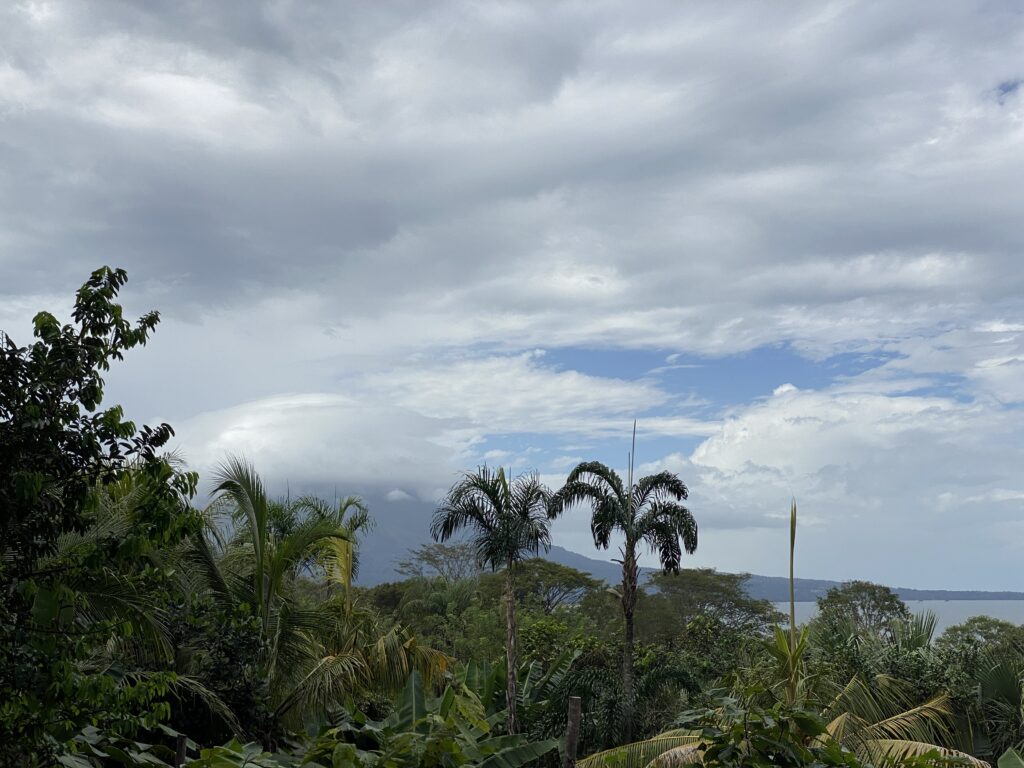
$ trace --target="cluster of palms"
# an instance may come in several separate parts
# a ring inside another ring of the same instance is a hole
[[[908,710],[923,715],[916,718],[918,739],[924,741],[928,737],[992,759],[1009,749],[1024,746],[1024,646],[1016,636],[1011,643],[983,642],[962,636],[962,630],[979,625],[1004,623],[986,619],[973,619],[936,639],[936,617],[929,612],[898,619],[883,633],[872,633],[844,621],[833,625],[814,621],[808,634],[813,667],[829,670],[829,660],[844,659],[838,667],[850,675],[853,685],[866,680],[877,689],[894,691],[908,707],[913,701],[925,701]],[[833,724],[837,736],[844,736],[871,721],[861,713],[854,721],[850,716]],[[829,694],[828,682],[836,676],[819,673],[817,684],[809,685],[809,694],[823,700]],[[1015,635],[1020,629],[1004,624]],[[933,689],[940,682],[943,690],[937,693]]]
[[[370,525],[365,505],[353,496],[332,504],[311,496],[289,501],[271,499],[253,466],[232,458],[217,471],[213,502],[202,512],[203,528],[174,546],[153,552],[150,565],[173,577],[155,590],[135,575],[104,569],[93,583],[75,584],[85,603],[77,616],[85,632],[105,620],[133,628],[102,648],[93,665],[140,677],[173,671],[171,696],[177,701],[172,720],[198,707],[216,722],[211,731],[253,736],[271,745],[286,729],[323,719],[347,697],[364,693],[378,695],[400,690],[414,669],[430,681],[448,668],[448,656],[420,644],[401,626],[383,624],[374,612],[360,608],[351,598],[350,583],[358,567],[357,537]],[[94,491],[96,512],[93,524],[83,532],[65,534],[51,561],[66,560],[91,539],[127,536],[135,524],[144,497],[133,473],[126,473],[120,481]],[[221,692],[212,677],[219,675],[249,685],[260,701],[240,704]],[[205,605],[217,615],[209,634],[196,633],[182,616],[196,612],[190,605]],[[227,669],[213,669],[220,660],[211,640],[223,636],[236,644]]]
[[[579,763],[584,768],[613,764],[633,768],[668,768],[702,762],[709,741],[707,728],[722,730],[734,726],[738,716],[753,721],[767,712],[780,724],[787,713],[796,712],[818,721],[818,730],[807,743],[814,745],[839,744],[867,765],[896,765],[925,756],[980,768],[988,768],[988,763],[944,744],[960,743],[953,704],[948,693],[939,693],[920,702],[911,683],[878,671],[856,674],[844,682],[813,672],[806,660],[813,641],[809,633],[801,633],[793,647],[784,636],[770,648],[775,664],[738,670],[732,688],[721,691],[717,705],[699,713],[688,713],[680,718],[680,726],[650,738],[591,755]],[[904,631],[913,635],[934,620],[924,617],[907,618]],[[987,752],[999,754],[1014,742],[1008,742],[1001,747],[991,743]],[[753,750],[754,739],[745,739],[739,747]],[[777,736],[783,740],[793,734],[781,733]]]
[[[625,625],[622,666],[622,692],[627,734],[633,695],[633,621],[638,589],[637,548],[645,544],[657,554],[664,570],[678,570],[683,551],[695,551],[698,531],[692,514],[680,503],[687,498],[687,487],[673,474],[664,472],[624,483],[617,473],[600,463],[586,462],[571,470],[561,490],[550,492],[533,473],[513,478],[503,470],[483,468],[467,474],[453,487],[435,515],[431,533],[441,542],[465,531],[481,562],[504,573],[506,624],[506,714],[509,733],[520,727],[517,715],[517,633],[514,594],[517,564],[550,546],[550,522],[573,505],[589,505],[595,546],[608,548],[616,535],[621,543],[622,584],[618,591]],[[735,674],[732,691],[723,690],[725,704],[704,712],[702,724],[715,730],[753,711],[775,713],[806,712],[820,721],[821,732],[807,744],[839,743],[870,765],[936,755],[986,765],[966,753],[938,745],[962,743],[952,696],[944,691],[923,697],[912,681],[893,675],[881,662],[890,658],[921,659],[933,643],[934,619],[919,616],[903,618],[883,637],[850,629],[845,636],[830,638],[844,648],[861,644],[861,656],[872,660],[846,678],[825,672],[809,656],[827,654],[823,629],[797,629],[792,614],[788,632],[776,627],[775,637],[759,648]],[[591,756],[583,763],[595,767],[606,763],[663,766],[700,762],[707,732],[689,726]],[[981,690],[1006,688],[1002,695],[986,698],[986,718],[994,715],[1016,732],[1015,703],[1020,704],[1020,677],[1005,684],[1018,668],[1003,662],[986,666],[980,680]],[[796,528],[795,503],[792,510],[791,571]],[[1015,743],[1009,734],[1000,740]]]
[[[214,475],[213,501],[198,513],[183,498],[176,513],[197,521],[195,529],[174,543],[155,549],[128,570],[109,568],[90,571],[92,581],[74,584],[82,602],[75,617],[83,632],[94,632],[99,625],[120,627],[88,663],[122,679],[165,676],[169,686],[169,725],[210,742],[236,734],[273,747],[290,731],[326,724],[346,700],[378,700],[402,689],[414,671],[430,682],[451,667],[450,656],[420,643],[405,627],[386,621],[353,598],[351,582],[358,569],[358,539],[371,522],[364,504],[354,496],[331,504],[315,497],[273,500],[252,464],[229,458]],[[509,735],[520,731],[519,708],[533,705],[521,688],[539,673],[535,664],[524,670],[518,659],[515,604],[517,563],[549,546],[551,520],[574,503],[592,504],[595,543],[608,548],[616,531],[623,537],[622,607],[628,623],[623,686],[632,686],[632,616],[637,601],[637,547],[646,542],[659,552],[666,570],[678,569],[682,550],[696,547],[696,524],[681,503],[687,488],[667,472],[624,485],[615,471],[592,462],[577,467],[557,494],[544,487],[534,474],[511,478],[502,470],[481,469],[457,482],[437,512],[431,531],[440,540],[467,529],[478,561],[504,573],[507,635],[503,715]],[[152,504],[140,474],[127,471],[117,481],[94,489],[92,523],[84,531],[66,533],[44,567],[57,567],[96,540],[127,539]],[[163,575],[151,584],[150,571]]]
[[[372,613],[360,609],[350,601],[350,583],[358,568],[357,536],[369,526],[369,515],[360,499],[350,496],[332,505],[316,497],[303,497],[295,501],[271,501],[254,467],[234,458],[224,465],[216,477],[218,498],[209,512],[224,515],[235,524],[234,536],[227,542],[212,529],[209,536],[196,539],[196,550],[205,569],[205,583],[189,585],[191,589],[212,589],[224,600],[254,605],[266,640],[265,673],[274,698],[274,713],[279,719],[294,710],[303,714],[320,711],[355,691],[398,691],[414,668],[430,680],[448,665],[445,655],[421,646],[400,626],[380,627]],[[314,600],[298,600],[302,574],[318,576],[324,591]],[[211,540],[218,542],[219,557],[209,557]]]
[[[518,732],[516,671],[518,667],[517,631],[514,594],[517,563],[550,548],[550,522],[575,504],[591,506],[591,528],[595,545],[606,550],[617,535],[621,540],[622,583],[619,593],[625,624],[622,670],[623,706],[627,737],[631,723],[634,694],[634,621],[639,583],[638,548],[645,544],[659,556],[662,568],[670,573],[679,570],[683,551],[693,553],[697,546],[697,524],[691,512],[681,503],[689,495],[685,484],[671,472],[662,472],[633,481],[631,466],[626,484],[613,469],[597,462],[584,462],[573,468],[561,489],[553,493],[532,473],[512,478],[501,468],[494,470],[484,467],[466,475],[453,486],[435,514],[431,531],[436,540],[445,541],[460,532],[467,532],[480,562],[505,574],[506,648],[506,726],[509,733]]]

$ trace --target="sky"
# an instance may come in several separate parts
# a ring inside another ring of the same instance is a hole
[[[0,7],[0,328],[27,341],[32,314],[43,307],[66,315],[73,290],[102,263],[127,268],[126,310],[162,312],[154,339],[108,375],[108,396],[139,422],[170,421],[188,463],[205,474],[228,454],[245,454],[275,488],[332,487],[369,496],[379,525],[388,526],[388,503],[416,501],[428,512],[461,471],[486,463],[537,472],[555,488],[576,461],[595,458],[623,470],[636,418],[638,471],[675,471],[688,485],[701,543],[688,564],[774,575],[785,573],[789,499],[799,506],[798,576],[865,579],[910,587],[1024,590],[1024,271],[1024,9],[1016,2],[525,2],[10,2]],[[555,543],[597,557],[584,509],[556,522]]]

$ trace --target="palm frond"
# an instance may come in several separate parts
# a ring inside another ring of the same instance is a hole
[[[468,473],[451,488],[445,499],[435,512],[430,531],[437,541],[446,541],[461,530],[470,530],[472,542],[479,560],[494,569],[549,548],[550,542],[548,510],[551,496],[536,474],[526,474],[509,481],[502,469],[493,471],[485,466],[472,473]]]
[[[648,764],[649,768],[679,768],[677,767],[703,763],[704,751],[698,743],[693,745],[676,747],[660,755]]]
[[[825,716],[832,718],[825,727],[830,736],[868,762],[873,762],[879,755],[879,744],[886,745],[886,749],[894,743],[925,745],[936,749],[936,743],[946,743],[952,731],[953,713],[950,701],[945,693],[916,706],[905,706],[909,698],[902,682],[881,675],[874,678],[870,686],[857,676],[849,681],[824,710]]]
[[[211,595],[218,604],[225,607],[234,603],[234,594],[222,569],[222,560],[217,557],[206,537],[202,534],[193,537],[181,559],[189,567],[179,570],[179,579],[186,582],[188,593],[196,592],[200,586]]]
[[[633,490],[633,506],[637,509],[643,508],[649,501],[654,503],[674,501],[678,502],[688,498],[688,490],[684,482],[674,473],[667,471],[663,471],[641,478],[637,481]]]
[[[576,762],[579,768],[603,768],[603,766],[614,766],[618,768],[643,768],[662,755],[677,748],[690,748],[700,743],[701,739],[700,735],[686,730],[676,730],[667,732],[645,740],[634,742],[595,753]]]
[[[892,627],[892,641],[894,646],[904,652],[911,652],[928,648],[934,639],[937,623],[937,617],[934,612],[924,611],[912,615],[908,618],[895,622]]]
[[[870,743],[867,749],[866,757],[874,765],[897,764],[910,758],[933,754],[943,758],[953,759],[966,762],[972,768],[991,768],[990,763],[954,749],[939,747],[930,743],[899,739],[879,739]]]
[[[567,476],[566,485],[580,480],[587,484],[602,488],[604,495],[610,495],[614,496],[624,503],[627,495],[620,477],[616,472],[601,462],[592,461],[579,463]]]
[[[254,592],[258,598],[257,607],[264,622],[268,621],[269,599],[264,583],[265,549],[268,539],[267,532],[270,515],[270,505],[263,482],[252,464],[238,457],[229,457],[214,473],[215,486],[214,493],[229,498],[233,505],[232,515],[238,521],[244,522],[250,532],[250,539],[255,555],[256,567],[254,571]]]
[[[942,739],[948,735],[953,714],[949,696],[943,693],[917,706],[889,716],[882,720],[872,724],[865,729],[865,734],[873,739],[900,739],[933,742],[938,739]]]
[[[321,544],[320,560],[323,566],[328,581],[342,586],[347,589],[351,587],[352,580],[355,575],[356,550],[352,541],[346,537],[338,536],[324,540]]]
[[[235,715],[227,704],[212,691],[207,688],[200,680],[192,676],[178,674],[170,684],[173,692],[188,694],[201,702],[213,714],[222,720],[236,737],[241,737],[244,732]]]
[[[304,675],[284,697],[275,709],[276,716],[282,716],[297,708],[298,711],[323,710],[336,706],[348,695],[359,688],[367,673],[365,662],[357,652],[348,652],[324,656]]]
[[[849,721],[853,718],[865,723],[877,722],[885,718],[886,708],[879,698],[886,690],[879,685],[873,691],[860,676],[853,676],[835,695],[822,711],[823,718],[830,722],[828,728],[831,735],[841,741],[843,732],[848,728]],[[833,730],[833,722],[841,724]]]

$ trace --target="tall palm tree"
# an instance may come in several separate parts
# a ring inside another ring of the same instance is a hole
[[[634,648],[634,615],[637,601],[638,583],[637,547],[644,542],[658,555],[663,572],[678,573],[683,550],[690,554],[696,551],[698,540],[697,522],[689,510],[679,502],[688,497],[687,487],[675,474],[665,471],[641,478],[634,485],[631,453],[628,488],[614,470],[599,462],[582,462],[570,472],[564,485],[552,498],[549,515],[553,518],[576,504],[590,504],[592,511],[591,528],[595,546],[607,550],[615,533],[623,535],[621,604],[625,623],[625,639],[622,664],[623,706],[627,739],[631,728],[634,691],[633,652]]]
[[[506,680],[507,730],[511,735],[518,731],[517,711],[516,674],[518,663],[515,606],[515,564],[550,548],[550,536],[548,510],[551,494],[535,474],[523,474],[510,481],[503,468],[494,471],[483,465],[475,473],[467,473],[454,484],[435,513],[430,530],[435,540],[443,542],[462,530],[468,531],[480,562],[496,570],[505,568],[506,638]]]

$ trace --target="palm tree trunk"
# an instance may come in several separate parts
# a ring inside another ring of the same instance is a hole
[[[517,641],[517,628],[516,623],[513,564],[510,560],[507,566],[505,584],[506,618],[506,645],[507,667],[506,689],[507,733],[512,734],[518,733],[516,675],[518,664]]]
[[[625,727],[624,738],[629,742],[632,738],[633,723],[634,673],[633,665],[634,643],[634,617],[637,595],[638,571],[635,556],[635,546],[627,542],[624,553],[623,564],[623,580],[622,605],[625,622],[625,639],[623,648],[622,671],[623,693],[623,707]]]

